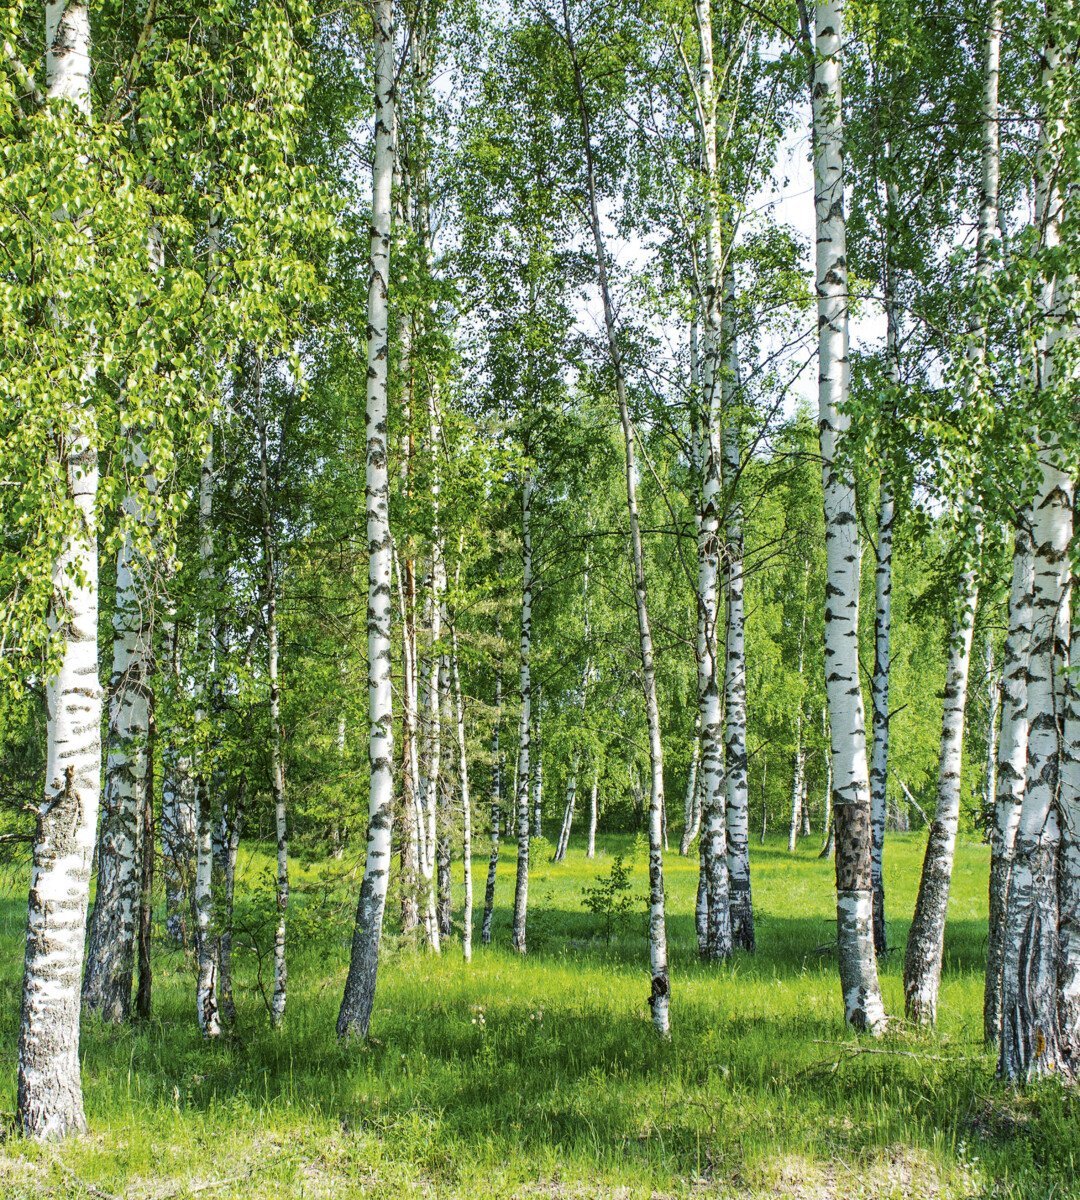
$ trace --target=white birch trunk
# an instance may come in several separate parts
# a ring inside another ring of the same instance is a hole
[[[372,177],[372,212],[367,320],[366,462],[367,538],[369,554],[368,600],[369,794],[369,823],[367,853],[352,942],[350,965],[337,1024],[338,1036],[367,1036],[375,994],[379,946],[384,916],[392,848],[392,818],[394,797],[391,662],[391,541],[389,519],[387,423],[389,346],[388,311],[392,225],[391,188],[395,155],[395,60],[392,0],[374,0],[375,59],[375,149]]]
[[[472,952],[473,900],[472,864],[472,820],[468,768],[464,701],[461,687],[456,626],[451,623],[451,672],[459,765],[462,812],[463,816],[463,876],[464,894],[462,948],[465,962],[471,961]]]
[[[864,715],[858,664],[860,549],[853,478],[838,462],[838,449],[850,422],[843,409],[848,390],[848,287],[843,189],[844,183],[840,52],[843,38],[843,0],[819,0],[816,5],[812,108],[816,230],[816,280],[819,332],[819,424],[823,477],[827,566],[825,628],[825,668],[831,731],[839,967],[846,1020],[857,1028],[880,1034],[886,1026],[873,946],[870,803]]]
[[[526,954],[526,926],[527,914],[530,836],[529,805],[531,709],[531,645],[533,574],[531,520],[535,484],[531,471],[525,478],[522,491],[522,546],[523,566],[519,668],[520,719],[515,786],[515,802],[517,845],[517,864],[512,931],[512,946],[519,954]]]
[[[700,759],[700,729],[696,727],[692,748],[692,754],[684,803],[684,826],[680,846],[680,856],[688,856],[690,848],[700,829],[700,806],[698,802],[699,791],[698,786],[698,775]]]
[[[908,1019],[917,1024],[935,1024],[942,966],[944,934],[960,809],[960,793],[965,713],[972,642],[978,592],[977,568],[973,564],[964,571],[960,582],[959,611],[954,617],[949,640],[949,652],[944,700],[935,814],[926,848],[915,911],[906,946],[904,968],[905,1010]]]
[[[693,401],[701,406],[698,445],[699,462],[697,611],[698,615],[696,655],[697,663],[698,720],[701,743],[702,830],[699,848],[701,927],[701,956],[708,960],[723,960],[732,953],[732,927],[729,832],[725,817],[725,751],[718,654],[719,620],[717,597],[720,551],[720,519],[723,500],[723,404],[725,396],[722,380],[723,315],[722,311],[723,245],[717,155],[717,106],[711,0],[695,0],[695,18],[699,55],[698,91],[700,148],[705,196],[705,264],[701,305],[703,320],[700,372],[701,396]]]
[[[1007,887],[1002,958],[1002,981],[999,1074],[1008,1081],[1025,1080],[1050,1073],[1068,1073],[1058,1016],[1058,927],[1057,858],[1059,845],[1058,778],[1062,709],[1061,681],[1068,654],[1069,622],[1069,547],[1071,538],[1073,488],[1071,479],[1057,466],[1054,452],[1044,445],[1040,452],[1042,476],[1033,512],[1034,557],[1032,638],[1026,683],[1028,734],[1024,790]]]
[[[542,837],[542,809],[543,793],[541,736],[542,732],[542,693],[538,684],[537,688],[534,729],[532,737],[533,745],[531,758],[532,766],[532,836],[538,838]]]
[[[502,782],[503,762],[500,747],[500,739],[503,709],[502,690],[502,673],[500,669],[496,675],[496,714],[492,736],[492,751],[491,845],[485,891],[484,907],[481,932],[481,940],[484,945],[490,944],[496,880],[499,859],[502,818]]]
[[[217,1037],[221,1032],[218,989],[218,951],[213,929],[214,923],[212,885],[213,861],[211,767],[207,745],[200,745],[198,765],[195,777],[195,818],[196,822],[194,904],[197,962],[196,1004],[199,1027],[205,1038]],[[195,718],[197,728],[201,729],[208,719],[207,708],[216,670],[214,639],[211,624],[214,576],[213,510],[214,452],[212,437],[201,468],[199,492],[199,542],[201,607],[197,643]]]
[[[1070,670],[1065,678],[1063,725],[1060,758],[1059,808],[1062,815],[1059,860],[1059,942],[1058,1007],[1062,1047],[1075,1074],[1080,1060],[1080,604],[1075,593],[1077,578],[1073,575],[1072,622],[1070,649]]]
[[[987,731],[984,767],[983,810],[985,814],[992,815],[995,809],[997,788],[997,753],[1001,708],[1001,680],[996,667],[992,633],[988,632],[985,641],[984,655],[986,678]]]
[[[415,585],[411,560],[405,559],[404,571],[396,552],[393,557],[394,573],[397,581],[402,633],[402,759],[403,795],[402,814],[404,825],[401,838],[401,915],[402,931],[408,935],[417,929],[420,923],[418,896],[418,880],[422,851],[423,818],[420,807],[421,794],[417,740],[417,703],[415,614]]]
[[[609,356],[613,370],[625,453],[625,480],[632,555],[634,590],[642,665],[643,684],[650,749],[651,784],[648,817],[649,853],[649,942],[651,981],[649,1001],[655,1031],[664,1038],[670,1034],[670,984],[668,968],[663,863],[663,753],[652,641],[637,496],[637,471],[635,459],[635,432],[630,418],[623,361],[616,333],[614,307],[609,285],[607,260],[598,207],[590,123],[583,78],[569,19],[563,28],[571,56],[583,141],[589,214],[595,252]]]
[[[1001,1025],[1001,995],[1005,933],[1004,924],[1009,879],[1025,785],[1027,745],[1027,682],[1033,614],[1033,550],[1030,507],[1023,510],[1016,521],[1008,626],[1002,682],[1002,714],[997,756],[997,788],[993,812],[989,897],[988,946],[984,1006],[984,1039],[989,1046],[997,1046]]]
[[[449,754],[441,758],[441,768],[438,778],[438,799],[436,855],[438,929],[441,938],[450,937],[452,930],[451,832],[452,820],[452,765]],[[449,733],[454,725],[450,694],[450,673],[448,655],[442,654],[439,659],[438,684],[440,715],[440,727]]]
[[[873,892],[873,931],[875,951],[880,956],[888,950],[885,910],[883,858],[886,817],[889,739],[889,694],[891,651],[891,604],[893,527],[895,516],[895,505],[889,480],[882,476],[879,498],[875,578],[875,651],[872,684],[872,750],[870,770],[871,812],[871,873]],[[900,383],[896,355],[896,332],[893,306],[890,302],[889,331],[889,369],[893,384]]]
[[[586,855],[587,859],[595,859],[596,845],[596,837],[598,817],[598,799],[600,766],[598,758],[594,765],[594,772],[590,795],[590,805],[588,835]]]
[[[153,664],[152,596],[148,593],[149,568],[137,548],[134,530],[127,530],[117,556],[116,584],[106,775],[98,844],[96,897],[90,924],[82,998],[84,1007],[111,1023],[129,1019],[141,872],[141,818],[147,802],[149,762],[148,758]],[[151,495],[155,489],[144,452],[133,431],[127,433],[127,466]],[[127,521],[147,520],[138,493],[129,492],[123,506]]]
[[[287,819],[279,670],[279,646],[277,620],[277,594],[271,520],[267,438],[265,424],[259,419],[260,452],[260,484],[264,577],[263,581],[267,643],[267,672],[269,689],[270,757],[271,787],[274,799],[277,870],[275,892],[276,920],[274,946],[274,982],[270,1013],[272,1026],[279,1028],[284,1018],[287,996],[286,926],[289,889]],[[258,369],[261,383],[261,363]]]
[[[1033,576],[1032,632],[1026,682],[1027,746],[1024,790],[1007,887],[1005,908],[998,1073],[1006,1081],[1024,1081],[1053,1073],[1067,1079],[1072,1075],[1058,1010],[1060,953],[1059,934],[1058,854],[1060,838],[1059,786],[1063,714],[1062,673],[1069,661],[1070,611],[1070,549],[1072,540],[1074,480],[1064,471],[1056,443],[1035,431],[1040,477],[1032,517],[1034,559]],[[1054,249],[1058,243],[1062,201],[1055,147],[1064,131],[1060,120],[1043,115],[1036,166],[1036,220],[1044,249]],[[1055,346],[1062,333],[1064,293],[1058,280],[1049,275],[1043,279],[1041,302],[1047,324],[1039,358],[1037,386],[1046,393],[1055,384]],[[1060,48],[1051,41],[1044,49],[1042,73],[1046,91],[1051,90],[1061,57]]]
[[[791,800],[791,817],[788,847],[789,853],[794,853],[806,815],[804,809],[805,783],[805,751],[803,729],[803,709],[802,693],[805,659],[805,637],[810,564],[808,559],[805,566],[802,594],[802,609],[798,645],[797,668],[799,683],[799,699],[795,717],[795,747]]]
[[[553,861],[558,862],[563,861],[567,852],[569,839],[576,805],[576,796],[581,757],[581,752],[578,747],[574,752],[567,787],[567,793],[560,833]]]
[[[729,414],[723,444],[727,507],[725,568],[727,600],[724,684],[727,852],[729,882],[731,935],[734,946],[752,952],[756,949],[749,858],[749,792],[746,721],[745,608],[744,591],[742,509],[738,498],[741,457],[737,421]],[[727,363],[724,374],[725,408],[730,414],[740,383],[738,348],[731,312],[734,296],[734,279],[728,272],[728,301],[724,314]],[[763,799],[763,837],[766,809]]]
[[[186,948],[188,943],[194,873],[196,826],[193,767],[189,746],[179,744],[174,733],[162,751],[163,773],[161,813],[161,850],[163,859],[166,906],[166,931]],[[164,623],[163,639],[169,650],[171,686],[177,694],[184,688],[179,639],[174,613],[170,611]]]
[[[59,643],[59,667],[47,685],[48,717],[46,780],[33,844],[18,1054],[17,1123],[24,1134],[35,1139],[59,1138],[85,1129],[79,1062],[80,993],[90,876],[99,804],[101,759],[100,726],[102,699],[97,669],[98,570],[96,516],[98,469],[91,409],[75,410],[60,456],[75,520],[52,568],[52,621]],[[90,34],[88,6],[83,3],[57,0],[44,8],[48,98],[70,102],[87,121],[90,117]]]

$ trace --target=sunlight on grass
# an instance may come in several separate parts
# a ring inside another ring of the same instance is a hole
[[[403,1196],[863,1196],[1043,1196],[1053,1178],[1067,1179],[1080,1146],[1070,1098],[1052,1087],[1018,1100],[993,1084],[993,1061],[981,1046],[982,963],[985,945],[986,848],[961,843],[947,939],[940,1028],[930,1036],[895,1027],[882,1044],[859,1042],[844,1030],[832,950],[832,866],[812,843],[792,857],[778,841],[753,849],[759,953],[716,969],[696,963],[693,921],[696,862],[667,858],[673,991],[671,1043],[658,1043],[648,1021],[644,916],[609,941],[598,937],[581,893],[632,840],[610,837],[592,864],[576,842],[564,863],[537,862],[531,886],[530,957],[520,962],[508,949],[513,866],[508,850],[501,867],[493,948],[478,947],[469,967],[452,941],[439,959],[411,948],[392,947],[383,962],[370,1043],[340,1045],[332,1032],[347,964],[349,905],[326,906],[324,922],[299,921],[291,948],[289,1009],[283,1034],[272,1033],[254,983],[252,955],[240,953],[240,1027],[218,1046],[204,1045],[194,1023],[192,965],[162,941],[156,946],[155,1019],[145,1028],[113,1030],[94,1024],[84,1031],[84,1080],[91,1136],[57,1150],[9,1142],[0,1155],[0,1196]],[[891,837],[886,857],[891,952],[882,968],[889,1012],[902,1013],[901,950],[918,878],[923,836]],[[23,900],[13,889],[3,907],[3,1109],[13,1111]],[[633,864],[636,895],[645,895],[645,861],[640,853]],[[244,872],[255,879],[266,863],[252,854]]]

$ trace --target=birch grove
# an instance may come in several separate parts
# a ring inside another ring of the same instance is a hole
[[[1015,1098],[1049,1076],[1067,1100],[1080,1074],[1080,628],[1078,600],[1080,23],[1074,0],[964,8],[932,0],[885,9],[821,0],[771,5],[542,0],[530,6],[377,0],[366,8],[89,6],[83,0],[15,1],[0,18],[0,886],[27,899],[19,1015],[9,1023],[15,1129],[34,1140],[90,1133],[95,1154],[50,1158],[46,1170],[91,1194],[132,1191],[118,1130],[158,1146],[202,1113],[222,1166],[180,1182],[174,1145],[159,1154],[163,1190],[270,1186],[283,1169],[272,1154],[233,1171],[225,1113],[252,1112],[303,1148],[317,1075],[323,1114],[369,1139],[373,1188],[420,1173],[440,1193],[498,1162],[507,1186],[671,1191],[692,1170],[727,1188],[757,1187],[731,1123],[708,1118],[738,1083],[761,1128],[761,1159],[831,1172],[833,1156],[859,1163],[853,1190],[874,1195],[884,1159],[919,1191],[930,1146],[944,1193],[1001,1177],[1018,1191],[1075,1156],[1053,1094]],[[684,1029],[699,1042],[709,1087],[687,1075],[675,1137],[668,1080]],[[844,1077],[795,1120],[776,1080]],[[903,1039],[829,1048],[839,1026],[880,1039],[903,989]],[[498,1149],[476,1105],[495,1085],[513,1147]],[[421,1165],[388,1088],[432,1134]],[[1036,1164],[998,1130],[1020,1122],[1042,1148]],[[566,1122],[547,1110],[566,1091],[590,1120]],[[11,1151],[12,1187],[42,1166]],[[970,1105],[996,1064],[996,1090],[976,1114]],[[329,1192],[345,1168],[320,1154]],[[434,1075],[453,1059],[452,1098]]]

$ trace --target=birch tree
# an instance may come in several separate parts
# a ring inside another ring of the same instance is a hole
[[[630,416],[623,359],[616,331],[616,318],[609,280],[607,253],[600,218],[589,107],[581,64],[568,10],[564,7],[562,35],[568,52],[581,131],[589,225],[594,248],[608,354],[612,369],[624,445],[627,512],[629,519],[635,605],[637,618],[650,754],[651,782],[648,815],[649,855],[649,950],[652,981],[649,1000],[654,1026],[661,1037],[670,1035],[670,984],[668,970],[663,864],[663,839],[662,828],[664,800],[663,754],[651,627],[649,615],[643,549],[638,508],[634,426]]]
[[[60,463],[72,523],[51,571],[50,621],[59,640],[58,663],[48,682],[48,732],[46,782],[33,847],[18,1053],[17,1121],[24,1134],[42,1140],[85,1130],[79,1063],[79,1000],[90,876],[100,790],[100,730],[101,690],[97,675],[98,570],[96,513],[98,472],[93,413],[85,399],[76,397],[67,405],[67,426],[60,441]],[[49,4],[45,9],[46,89],[48,99],[59,103],[66,138],[91,119],[89,6],[70,2]],[[87,359],[69,364],[69,371],[85,390],[92,385],[93,362]],[[79,213],[60,213],[57,221],[81,222]],[[82,269],[90,252],[89,235],[82,230],[86,243]]]
[[[870,803],[864,716],[858,660],[859,569],[861,551],[853,479],[840,454],[850,421],[844,410],[848,381],[848,289],[845,236],[841,56],[844,0],[820,0],[815,7],[812,92],[816,233],[816,283],[818,300],[819,422],[825,504],[827,592],[825,620],[825,657],[829,720],[831,731],[832,817],[835,828],[839,968],[847,1022],[878,1035],[887,1025],[873,950]],[[809,39],[809,24],[804,11],[804,26]]]
[[[392,0],[375,0],[375,151],[372,173],[372,215],[369,260],[366,425],[367,533],[369,560],[368,593],[369,821],[367,854],[352,943],[349,972],[337,1024],[338,1036],[367,1036],[375,994],[379,949],[389,876],[394,793],[391,670],[391,556],[387,448],[388,370],[388,310],[392,224],[391,187],[394,160],[395,46]]]

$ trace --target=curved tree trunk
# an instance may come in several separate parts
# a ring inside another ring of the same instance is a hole
[[[388,302],[392,224],[391,187],[394,159],[394,91],[395,63],[392,0],[374,0],[375,57],[375,150],[372,179],[373,195],[367,321],[366,468],[368,574],[369,819],[367,853],[352,942],[349,970],[337,1023],[338,1036],[367,1036],[375,994],[379,951],[389,875],[394,794],[391,665],[391,550],[386,436],[388,392]]]
[[[936,1020],[937,1002],[942,964],[944,935],[959,816],[964,723],[973,631],[978,595],[977,568],[974,564],[963,573],[960,589],[960,609],[954,619],[949,640],[949,653],[944,700],[936,807],[925,853],[916,905],[905,951],[904,974],[905,1009],[908,1019],[918,1024],[933,1024]]]
[[[637,495],[637,471],[635,459],[635,432],[629,412],[624,366],[616,332],[614,308],[608,278],[608,266],[598,207],[590,121],[583,76],[568,15],[563,30],[570,53],[583,142],[589,216],[596,257],[608,352],[613,371],[625,452],[625,481],[632,556],[634,591],[642,666],[642,676],[650,750],[651,783],[648,816],[649,856],[649,942],[651,985],[649,1000],[654,1027],[661,1036],[668,1036],[670,1029],[670,985],[668,969],[663,864],[663,752],[652,640]]]

